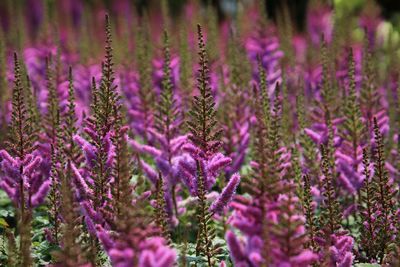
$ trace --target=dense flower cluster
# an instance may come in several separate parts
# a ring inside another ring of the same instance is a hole
[[[399,199],[400,165],[400,135],[399,32],[381,17],[379,8],[371,1],[352,10],[350,5],[332,7],[322,1],[310,1],[305,14],[304,29],[293,22],[293,9],[283,4],[276,10],[275,19],[268,18],[264,1],[223,1],[218,12],[206,1],[186,1],[177,17],[171,1],[164,0],[146,4],[124,0],[102,2],[61,0],[56,1],[8,1],[0,6],[0,180],[0,266],[62,266],[73,267],[116,266],[120,267],[219,266],[257,267],[353,266],[361,263],[398,267],[400,255],[400,203]]]

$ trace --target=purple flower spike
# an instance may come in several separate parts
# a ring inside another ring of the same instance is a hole
[[[90,188],[85,180],[82,176],[81,174],[74,164],[71,164],[71,166],[73,173],[75,177],[76,184],[81,193],[89,195],[93,195],[94,194],[92,189]]]
[[[215,155],[209,163],[207,167],[208,172],[213,173],[213,174],[224,168],[232,162],[232,159],[228,157],[226,157],[220,153],[216,155]]]
[[[97,236],[102,243],[105,249],[108,250],[113,248],[115,244],[105,230],[101,225],[97,225],[96,228],[96,230]]]
[[[74,137],[74,141],[81,147],[85,155],[86,160],[91,167],[94,167],[94,162],[95,162],[97,158],[96,155],[96,151],[95,147],[83,138],[78,135],[75,135]]]
[[[12,157],[6,150],[0,150],[0,160],[1,158],[0,169],[2,176],[0,176],[0,188],[3,189],[18,207],[21,203],[21,190],[20,183],[23,182],[23,189],[25,193],[25,206],[32,207],[42,204],[51,186],[51,182],[45,178],[49,175],[45,172],[44,173],[42,167],[44,163],[42,157],[33,153],[27,154],[23,160],[17,157]],[[19,171],[22,170],[22,175]]]
[[[351,236],[343,234],[341,235],[334,235],[332,236],[333,244],[329,249],[331,256],[331,261],[336,264],[336,266],[344,267],[348,267],[352,266],[353,261],[354,257],[352,252],[354,243],[354,239]]]
[[[156,171],[148,164],[145,161],[141,160],[140,163],[140,165],[142,169],[146,175],[153,184],[156,184],[158,179],[158,175]]]
[[[51,180],[46,180],[39,188],[37,192],[31,197],[31,204],[32,206],[36,206],[43,202],[47,195],[50,189],[51,185]]]
[[[154,147],[148,145],[144,145],[140,144],[134,140],[130,139],[130,143],[133,148],[139,152],[144,153],[146,153],[154,157],[157,157],[161,155],[161,151],[159,150]]]
[[[292,258],[291,261],[295,266],[304,266],[304,267],[308,266],[313,263],[315,263],[318,259],[318,255],[309,250],[305,250],[300,254]]]
[[[244,253],[242,245],[239,242],[239,241],[233,232],[229,230],[227,232],[225,237],[230,251],[230,254],[232,258],[235,265],[240,264],[240,263],[245,261],[246,257],[245,253]]]
[[[236,189],[240,182],[240,175],[236,173],[236,174],[233,175],[228,183],[225,187],[222,192],[219,196],[212,204],[210,207],[210,212],[215,213],[220,213],[223,209],[223,208],[227,206],[231,200],[233,195],[235,194]]]

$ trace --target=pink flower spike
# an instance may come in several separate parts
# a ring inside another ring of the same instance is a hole
[[[227,206],[231,200],[236,190],[236,189],[240,182],[240,175],[236,172],[231,178],[228,183],[225,187],[222,192],[219,196],[212,204],[210,207],[210,211],[213,213],[220,213],[223,209],[223,208]]]
[[[50,189],[51,184],[51,180],[49,179],[45,181],[44,181],[37,191],[31,198],[31,204],[32,206],[36,206],[43,202],[46,196]]]

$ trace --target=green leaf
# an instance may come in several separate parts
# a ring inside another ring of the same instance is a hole
[[[7,217],[12,216],[12,212],[9,210],[5,209],[1,209],[0,212],[0,216],[3,217]]]
[[[6,222],[4,218],[0,218],[0,228],[8,228],[9,226],[7,222]]]

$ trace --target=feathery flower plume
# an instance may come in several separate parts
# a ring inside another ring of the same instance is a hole
[[[14,54],[14,63],[15,67],[14,72],[15,77],[14,80],[12,118],[10,128],[11,132],[9,144],[9,152],[5,150],[0,150],[1,165],[2,175],[0,183],[0,187],[5,191],[13,202],[17,210],[19,234],[20,241],[19,248],[19,255],[20,264],[24,266],[32,266],[31,249],[31,234],[32,208],[43,202],[50,188],[51,181],[46,178],[45,173],[41,172],[42,157],[36,153],[36,149],[34,143],[35,138],[30,119],[26,106],[24,95],[24,86],[21,79],[21,69],[17,54]]]

